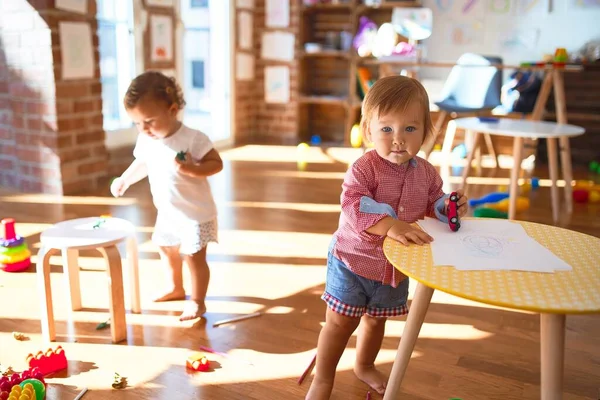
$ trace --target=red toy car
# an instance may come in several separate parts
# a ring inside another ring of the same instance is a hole
[[[460,226],[460,221],[458,213],[458,204],[459,196],[455,191],[450,194],[448,206],[446,212],[448,219],[448,223],[451,230],[455,232],[459,230]]]

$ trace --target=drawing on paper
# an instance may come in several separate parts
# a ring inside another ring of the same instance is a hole
[[[439,11],[444,12],[450,11],[452,8],[454,0],[436,0],[436,4]]]
[[[492,236],[480,235],[468,235],[460,239],[462,243],[472,256],[489,258],[490,257],[495,258],[501,256],[504,251],[506,242],[503,240]]]

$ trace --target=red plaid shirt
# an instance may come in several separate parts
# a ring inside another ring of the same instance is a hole
[[[406,277],[394,268],[386,259],[382,247],[385,236],[371,234],[365,231],[390,214],[378,208],[364,212],[365,206],[361,206],[361,201],[372,199],[376,202],[389,205],[400,220],[411,223],[428,216],[436,218],[434,210],[437,202],[443,198],[442,179],[433,166],[425,160],[417,157],[402,165],[396,165],[380,157],[376,151],[372,150],[363,155],[348,169],[342,186],[341,203],[342,211],[338,228],[334,235],[335,245],[333,252],[334,256],[343,261],[350,270],[360,276],[396,287]]]

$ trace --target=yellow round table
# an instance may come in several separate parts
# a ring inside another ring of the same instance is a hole
[[[565,314],[600,313],[600,239],[565,229],[535,223],[515,221],[522,225],[527,234],[572,266],[572,270],[547,273],[516,271],[460,271],[451,266],[433,266],[430,246],[405,246],[389,237],[385,239],[383,247],[386,257],[395,268],[418,283],[387,387],[384,400],[395,399],[400,395],[400,386],[435,288],[436,289],[464,298],[488,304],[510,308],[538,312],[541,317],[540,333],[541,341],[541,400],[557,400],[562,398],[565,328]]]

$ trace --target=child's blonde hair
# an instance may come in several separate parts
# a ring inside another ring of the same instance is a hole
[[[157,71],[147,71],[137,76],[130,84],[124,97],[124,105],[126,109],[133,109],[141,99],[148,96],[155,100],[165,102],[170,108],[174,103],[179,111],[183,109],[186,103],[183,97],[182,90],[173,77],[168,77],[162,73]]]
[[[363,137],[366,139],[369,127],[369,122],[373,116],[373,112],[377,112],[379,116],[394,112],[402,113],[414,101],[418,102],[423,112],[424,130],[424,134],[423,143],[433,135],[433,125],[431,120],[428,95],[421,83],[415,79],[403,76],[389,76],[377,80],[373,86],[368,91],[362,105],[361,129]]]

